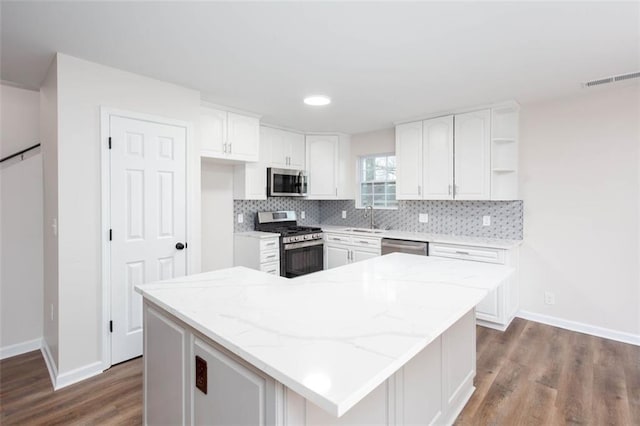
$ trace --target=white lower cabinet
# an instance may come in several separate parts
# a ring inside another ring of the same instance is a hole
[[[478,324],[504,331],[512,321],[519,306],[518,263],[518,248],[506,249],[491,248],[441,243],[429,243],[429,256],[441,257],[490,263],[502,264],[514,268],[514,272],[509,279],[504,282],[496,289],[489,293],[485,299],[476,307],[476,315]]]
[[[269,273],[275,275],[280,275],[279,234],[256,232],[234,233],[234,266],[243,266]]]
[[[194,361],[193,378],[195,382],[191,388],[193,405],[193,424],[198,425],[273,425],[275,421],[275,381],[251,367],[195,336],[193,344],[193,355]]]
[[[330,269],[352,263],[376,257],[381,255],[381,238],[374,238],[353,236],[344,234],[337,234],[324,232],[324,237],[325,241],[324,248],[324,269]]]
[[[409,361],[340,417],[334,416],[232,353],[153,303],[146,300],[144,305],[145,333],[144,374],[144,425],[199,425],[276,426],[295,425],[304,426],[407,425],[452,424],[474,391],[473,380],[475,376],[475,322],[473,309],[467,313]]]

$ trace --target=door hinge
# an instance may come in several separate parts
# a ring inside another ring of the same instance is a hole
[[[113,323],[112,319],[109,323],[109,330],[112,334],[113,330]]]
[[[109,241],[112,241],[112,229],[110,229],[109,232]]]
[[[112,139],[110,136],[108,139],[108,148],[111,149],[112,147]]]

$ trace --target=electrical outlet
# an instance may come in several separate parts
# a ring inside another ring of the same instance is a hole
[[[306,216],[305,211],[301,211],[301,219],[305,219]]]
[[[422,223],[427,223],[428,221],[428,214],[426,213],[419,213],[419,222]]]
[[[237,222],[239,223],[243,223],[244,221],[244,219],[243,214],[238,214],[237,217]]]
[[[555,303],[555,297],[554,293],[546,291],[545,293],[544,291],[544,303],[547,305],[554,305]]]
[[[486,215],[484,216],[483,217],[483,226],[490,226],[491,222],[491,217],[487,215]]]
[[[342,212],[342,218],[345,219],[347,218],[347,213],[344,209]]]

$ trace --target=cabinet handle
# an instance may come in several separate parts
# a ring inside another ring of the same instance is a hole
[[[336,186],[335,191],[335,195],[337,198],[338,193],[338,189]]]
[[[369,242],[368,241],[360,240],[359,241],[360,243],[365,244],[369,244]]]
[[[275,246],[276,243],[274,242],[270,242],[265,244],[267,246]]]
[[[421,195],[421,187],[422,186],[418,185],[418,195]]]
[[[226,153],[227,151],[227,145],[225,142],[223,145],[223,152]]]
[[[452,186],[450,183],[448,186],[448,195],[452,195]]]
[[[271,258],[275,258],[276,256],[277,255],[273,254],[265,257],[268,259]]]
[[[467,255],[469,255],[469,252],[463,251],[455,251],[456,254]]]
[[[266,272],[270,274],[275,274],[276,272],[275,268],[274,270],[270,270]]]
[[[348,260],[352,260],[352,252],[350,251],[348,251]]]
[[[229,152],[230,153],[232,153],[232,144],[230,143],[228,144]]]
[[[459,187],[458,185],[454,185],[453,187],[454,197],[459,191]]]

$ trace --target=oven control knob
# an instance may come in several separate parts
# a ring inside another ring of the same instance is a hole
[[[313,238],[313,235],[311,234],[306,234],[308,235],[304,235],[304,239],[307,240],[309,240]]]

